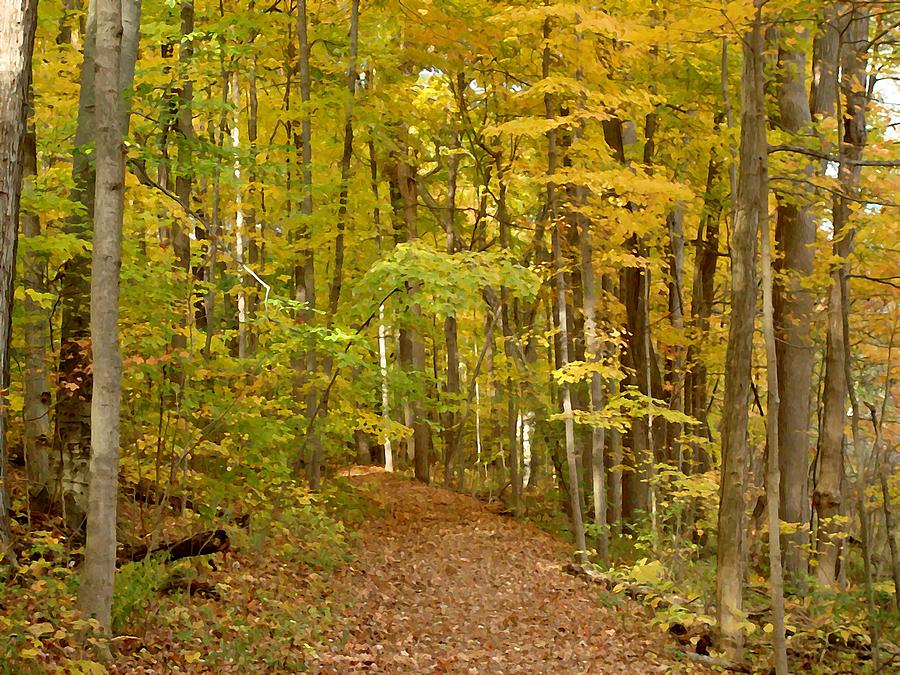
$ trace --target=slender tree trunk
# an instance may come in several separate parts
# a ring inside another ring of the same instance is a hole
[[[378,311],[379,316],[378,331],[379,362],[381,381],[381,393],[382,415],[387,429],[390,425],[390,391],[388,377],[387,352],[387,328],[385,322],[384,305],[380,304]],[[371,187],[375,204],[373,211],[373,224],[377,233],[378,249],[382,253],[381,213],[379,203],[378,172],[374,142],[370,139],[368,143]],[[385,434],[384,447],[384,464],[386,472],[393,472],[394,468],[392,443],[389,436]],[[367,76],[367,82],[371,82],[371,78]]]
[[[12,324],[12,310],[15,285],[16,256],[23,162],[27,130],[28,92],[31,80],[31,63],[36,22],[37,0],[0,0],[0,560],[7,555],[14,565],[15,558],[11,548],[11,533],[8,516],[10,507],[7,473],[7,444],[8,406],[7,395],[10,378],[9,350]]]
[[[837,579],[839,558],[843,540],[843,525],[837,520],[842,512],[842,488],[844,481],[844,428],[846,420],[846,405],[850,382],[849,375],[847,335],[843,308],[849,304],[847,276],[847,259],[852,251],[855,230],[850,222],[851,213],[850,206],[859,186],[861,168],[856,162],[861,159],[866,142],[866,84],[868,16],[864,11],[853,10],[844,35],[844,43],[839,51],[841,58],[841,94],[847,105],[841,116],[843,136],[839,145],[841,162],[838,171],[841,194],[834,199],[832,219],[833,227],[833,253],[840,262],[832,269],[828,306],[825,369],[823,427],[818,450],[818,473],[813,498],[818,520],[816,543],[816,575],[821,584],[833,585]]]
[[[308,34],[307,0],[299,0],[297,26],[301,100],[304,110],[301,125],[300,141],[301,147],[301,182],[303,194],[301,212],[305,219],[304,227],[307,237],[313,212],[312,189],[312,177],[311,122],[309,105],[311,96],[310,49]],[[298,269],[297,298],[306,304],[304,317],[308,323],[313,320],[316,306],[315,271],[314,251],[310,249],[304,253],[304,260]],[[319,435],[310,424],[312,437],[305,440],[306,453],[305,464],[307,479],[313,492],[319,490],[321,479],[322,445]],[[306,398],[306,416],[309,421],[314,414],[318,403],[318,388],[309,384]],[[311,348],[307,353],[305,361],[306,377],[314,377],[317,369],[317,357],[315,349]]]
[[[726,357],[725,384],[722,425],[722,459],[718,521],[717,596],[718,627],[726,652],[731,659],[739,660],[743,644],[743,621],[742,596],[744,545],[745,478],[748,459],[748,406],[750,390],[752,343],[756,289],[755,273],[756,237],[761,211],[766,210],[766,195],[761,193],[766,151],[763,56],[764,43],[760,12],[758,8],[755,23],[744,39],[744,60],[742,78],[742,113],[740,161],[734,220],[731,242],[731,313]]]
[[[586,358],[598,363],[602,357],[602,349],[597,331],[596,304],[596,283],[593,263],[592,222],[586,218],[580,218],[580,253],[582,269],[584,322]],[[605,428],[595,424],[591,431],[591,447],[594,524],[598,528],[597,547],[597,554],[601,564],[608,560],[609,552],[609,540],[607,522],[607,509],[605,451]],[[603,380],[599,373],[592,373],[590,385],[590,404],[592,413],[599,413],[605,405]]]
[[[409,162],[405,150],[402,156],[398,156],[395,166],[396,174],[393,178],[398,197],[395,201],[395,217],[405,230],[404,236],[406,241],[414,241],[418,238],[417,225],[417,210],[418,196],[416,170]],[[431,428],[427,421],[421,400],[408,401],[409,421],[414,431],[412,438],[413,446],[415,475],[417,480],[426,483],[430,481]],[[418,328],[413,325],[407,328],[401,334],[401,351],[405,351],[409,370],[421,379],[426,372],[426,354],[424,341]],[[416,302],[415,297],[419,290],[420,284],[408,284],[407,289],[413,323],[417,324],[422,312],[420,305]]]
[[[565,367],[569,362],[569,345],[566,286],[564,272],[565,266],[561,249],[561,223],[558,217],[559,213],[557,191],[553,181],[557,170],[557,142],[555,128],[547,132],[548,147],[547,174],[548,178],[546,211],[547,223],[551,229],[552,249],[555,279],[556,312],[554,317],[559,335],[558,345],[559,367]],[[575,441],[575,434],[571,390],[569,383],[563,383],[561,387],[562,409],[564,420],[569,497],[577,558],[585,563],[587,550],[583,523]],[[551,53],[548,45],[544,47],[542,59],[542,74],[545,79],[550,76]],[[551,120],[555,118],[555,104],[553,96],[548,93],[544,97],[546,119]],[[551,32],[550,20],[546,18],[543,28],[544,42],[549,40]]]
[[[444,454],[444,485],[449,488],[452,480],[452,468],[458,452],[460,435],[456,430],[457,418],[456,408],[460,389],[460,373],[457,317],[449,314],[444,321],[444,333],[447,350],[447,370],[446,389],[449,399],[449,411],[445,413],[443,426],[445,443]],[[452,255],[457,251],[456,216],[456,200],[459,164],[459,156],[460,140],[458,131],[454,131],[448,170],[448,185],[447,208],[448,213],[445,224],[447,253]]]
[[[65,264],[60,291],[61,318],[59,366],[54,438],[50,464],[51,476],[51,501],[69,527],[81,528],[87,509],[90,450],[90,416],[92,381],[89,339],[89,300],[90,258],[86,252],[78,252]],[[95,77],[96,27],[96,0],[89,3],[81,73],[78,119],[73,160],[73,200],[85,207],[83,216],[74,216],[65,223],[65,232],[87,242],[90,238],[94,204],[94,171],[88,158],[88,149],[95,136],[94,81]]]
[[[774,319],[773,292],[773,271],[767,206],[761,206],[759,213],[759,222],[763,299],[763,330],[766,348],[767,384],[767,403],[766,424],[768,451],[766,482],[770,576],[770,594],[772,607],[773,641],[775,668],[777,675],[788,675],[788,668],[784,616],[784,588],[781,549],[780,488],[780,428],[781,424],[779,366]],[[760,183],[760,199],[766,199],[768,194],[767,159],[764,158]]]
[[[703,213],[698,226],[695,244],[695,258],[691,305],[691,322],[696,333],[687,355],[689,371],[687,400],[689,413],[700,422],[697,434],[712,439],[706,414],[708,393],[708,374],[705,360],[701,353],[702,347],[706,345],[714,303],[715,277],[718,260],[719,235],[722,207],[721,182],[719,178],[721,160],[713,151],[709,159]],[[711,468],[711,462],[707,452],[699,444],[695,444],[690,469],[705,472]]]
[[[521,513],[522,503],[521,493],[522,489],[518,426],[519,414],[516,403],[516,391],[512,376],[514,364],[519,366],[520,362],[515,352],[513,328],[511,322],[509,292],[506,287],[501,287],[500,296],[500,307],[507,375],[505,383],[505,390],[507,401],[506,435],[508,447],[509,473],[511,488],[513,513],[517,516]],[[506,203],[507,186],[505,181],[499,155],[497,159],[498,193],[497,216],[501,249],[508,250],[510,245],[509,234],[509,222]]]
[[[46,362],[49,340],[49,314],[31,296],[25,296],[25,325],[26,361],[23,410],[26,469],[28,485],[29,510],[45,511],[49,506],[49,462],[51,438],[50,418],[51,398]],[[47,258],[29,248],[23,252],[23,264],[26,288],[39,294],[46,291]],[[37,172],[37,141],[33,123],[29,123],[25,141],[25,149],[23,159],[23,193],[33,182]],[[21,216],[22,233],[26,239],[38,238],[41,233],[40,218],[38,212],[22,211]]]
[[[333,322],[338,310],[343,280],[344,246],[345,227],[347,218],[350,174],[353,146],[353,108],[357,78],[358,33],[359,17],[359,0],[351,0],[350,33],[350,50],[347,71],[347,98],[344,114],[344,131],[343,148],[340,169],[341,174],[338,215],[337,220],[335,246],[335,255],[331,286],[329,292],[328,322]]]
[[[230,92],[234,115],[230,125],[230,132],[233,155],[233,173],[235,184],[233,232],[235,257],[235,272],[239,281],[239,289],[237,293],[237,311],[238,327],[237,356],[241,359],[247,358],[248,336],[247,292],[244,287],[246,279],[244,268],[246,261],[246,243],[244,198],[242,184],[242,169],[240,155],[241,144],[240,135],[240,117],[242,100],[239,76],[236,68],[231,74]]]
[[[671,325],[680,331],[684,329],[684,251],[685,247],[684,234],[684,206],[678,203],[667,216],[670,244],[668,268],[669,280],[668,306]],[[669,408],[674,411],[684,413],[686,408],[685,376],[686,354],[683,346],[675,345],[674,354],[668,361],[667,381],[671,390]],[[684,452],[680,438],[683,432],[683,424],[679,422],[671,422],[666,425],[667,436],[666,441],[667,460],[681,472],[684,468]]]
[[[97,0],[96,61],[96,180],[91,287],[91,327],[94,380],[91,421],[92,454],[87,536],[79,600],[87,615],[97,618],[103,631],[109,634],[111,630],[111,607],[116,558],[116,507],[119,453],[119,427],[122,367],[118,339],[119,270],[120,266],[124,200],[124,132],[123,99],[119,81],[123,36],[123,10],[120,0]]]
[[[175,192],[181,204],[190,206],[193,183],[193,145],[194,141],[193,118],[193,79],[188,70],[193,59],[194,0],[182,0],[180,8],[181,30],[179,53],[179,67],[182,71],[177,103],[178,108],[175,124],[178,136],[177,141],[177,167],[175,179]],[[175,228],[173,245],[178,270],[189,276],[191,272],[191,241],[186,227],[180,226]],[[190,322],[193,310],[191,298],[187,297],[185,310],[182,320],[184,325]],[[173,341],[173,346],[183,350],[187,344],[187,336],[179,335]]]

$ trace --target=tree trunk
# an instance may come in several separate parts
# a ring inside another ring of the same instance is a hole
[[[602,349],[597,332],[596,304],[596,281],[593,263],[592,222],[583,216],[580,220],[580,251],[583,286],[584,338],[587,359],[598,363],[602,357]],[[591,449],[594,525],[598,528],[597,545],[597,554],[601,564],[607,562],[609,554],[609,540],[607,522],[607,508],[605,450],[605,428],[595,424],[591,430]],[[605,405],[603,380],[599,373],[592,373],[590,384],[590,409],[592,413],[599,413]]]
[[[781,445],[779,436],[781,423],[780,380],[779,376],[780,362],[777,353],[773,295],[773,271],[767,206],[760,208],[758,225],[760,240],[763,299],[763,328],[766,350],[767,396],[766,428],[769,453],[766,474],[766,483],[769,557],[770,569],[770,592],[772,611],[774,661],[777,675],[788,675],[788,665],[785,632],[784,588],[781,549],[780,502],[781,489],[780,454]],[[767,156],[763,161],[760,183],[760,199],[767,200],[768,193]]]
[[[90,294],[91,260],[86,253],[78,253],[66,263],[60,294],[61,303],[60,360],[55,434],[50,466],[51,502],[61,511],[68,526],[75,529],[83,527],[88,504],[91,421],[92,371],[90,359]],[[84,213],[67,221],[65,226],[66,232],[88,242],[94,210],[95,172],[88,155],[88,149],[95,139],[96,1],[89,2],[79,98],[79,105],[73,162],[73,199],[82,205]],[[121,18],[122,33],[118,78],[119,90],[126,93],[132,86],[139,42],[140,0],[128,0],[122,3]],[[122,134],[127,133],[130,110],[127,106],[122,109]]]
[[[561,246],[562,235],[560,231],[562,224],[558,217],[558,200],[554,177],[557,171],[557,144],[555,128],[546,133],[548,142],[546,211],[547,225],[551,228],[552,250],[555,279],[556,310],[554,318],[559,336],[557,344],[559,367],[565,367],[569,362],[569,345],[566,286],[564,273],[565,265],[562,255]],[[586,561],[586,544],[582,512],[575,442],[575,432],[570,384],[564,382],[561,387],[561,401],[564,420],[569,500],[577,557],[582,563]],[[550,76],[551,53],[549,46],[545,46],[542,57],[542,74],[545,80]],[[545,115],[548,120],[555,119],[555,105],[553,96],[549,93],[544,95]],[[551,29],[550,20],[546,18],[543,28],[544,42],[549,40]]]
[[[807,280],[813,269],[816,224],[811,208],[812,197],[804,181],[811,176],[812,168],[808,163],[798,173],[799,183],[790,182],[788,190],[776,192],[778,203],[776,234],[778,280],[775,285],[774,308],[780,405],[778,409],[779,469],[781,477],[780,519],[792,525],[794,532],[783,536],[785,571],[792,579],[799,580],[806,573],[809,511],[808,474],[810,402],[812,387],[813,346],[810,328],[814,299]],[[778,85],[779,112],[778,127],[790,134],[808,133],[811,122],[806,83],[806,61],[804,51],[782,47],[779,52],[780,74]],[[799,37],[792,32],[790,38],[795,41]]]
[[[15,564],[11,546],[11,535],[8,516],[10,507],[7,472],[7,448],[8,402],[6,398],[10,379],[9,351],[12,325],[12,310],[15,286],[16,257],[23,162],[26,134],[28,92],[31,80],[31,66],[36,22],[37,0],[0,0],[0,559],[8,555]]]
[[[416,172],[414,167],[409,163],[404,151],[397,159],[391,179],[395,196],[392,200],[394,204],[395,230],[403,229],[402,237],[407,241],[413,241],[418,238],[417,227],[417,207],[418,195]],[[409,415],[407,422],[413,427],[412,446],[416,479],[427,484],[430,480],[431,428],[427,421],[421,400],[418,396],[416,400],[407,402]],[[426,354],[424,340],[415,326],[411,325],[401,331],[401,359],[415,377],[422,378],[426,371]],[[421,313],[421,306],[414,300],[420,285],[413,283],[407,285],[407,292],[413,324],[417,324]]]
[[[766,210],[766,196],[761,193],[766,150],[763,56],[764,43],[760,12],[758,8],[755,23],[744,39],[744,58],[742,78],[742,117],[739,174],[731,246],[731,312],[725,369],[725,388],[722,423],[722,459],[718,521],[717,596],[718,627],[727,655],[733,660],[739,660],[743,644],[742,584],[743,580],[745,485],[748,457],[748,405],[750,392],[752,343],[756,289],[755,272],[756,234],[762,211]]]
[[[460,445],[460,435],[456,430],[458,397],[460,392],[460,372],[457,317],[449,314],[444,320],[444,334],[447,350],[447,367],[446,390],[449,398],[448,405],[449,410],[444,415],[444,486],[449,487],[452,481],[452,470]],[[451,255],[457,251],[456,216],[456,200],[458,177],[460,140],[458,131],[454,131],[448,170],[447,218],[445,220],[446,244],[447,253]]]
[[[359,7],[359,0],[351,0],[350,33],[350,47],[347,70],[347,98],[344,114],[344,131],[343,148],[340,167],[341,176],[338,214],[337,218],[333,273],[329,295],[328,322],[333,322],[338,310],[343,280],[344,246],[344,236],[348,207],[350,171],[353,149],[353,107],[356,88],[358,43]]]
[[[73,529],[82,528],[87,509],[90,451],[90,417],[92,382],[90,359],[89,328],[90,258],[86,252],[79,252],[66,262],[60,290],[61,317],[59,366],[54,438],[50,460],[51,482],[51,502],[61,513],[66,524]],[[95,102],[96,0],[89,2],[81,74],[78,117],[73,158],[73,200],[84,207],[83,216],[75,215],[64,223],[66,234],[73,235],[86,242],[90,239],[94,205],[94,171],[88,156],[89,147],[95,137]]]
[[[386,429],[390,424],[390,391],[388,378],[387,355],[387,330],[384,313],[384,305],[380,304],[378,310],[378,336],[379,366],[381,381],[381,394],[382,416],[386,423]],[[378,173],[374,143],[370,138],[368,145],[370,164],[370,181],[375,204],[373,211],[373,224],[376,232],[379,252],[382,252],[381,214],[379,204]],[[390,438],[386,433],[384,441],[384,467],[387,472],[393,472],[394,468],[392,444]],[[367,76],[367,81],[371,82],[371,78]]]
[[[844,526],[836,520],[842,513],[842,485],[844,481],[844,432],[847,398],[850,386],[847,335],[843,308],[849,305],[847,274],[847,259],[852,251],[855,230],[850,222],[851,213],[850,206],[859,187],[861,168],[858,163],[866,143],[866,135],[868,14],[853,10],[839,52],[841,60],[841,95],[846,104],[842,117],[843,137],[840,142],[838,178],[841,188],[833,203],[833,254],[840,261],[831,272],[831,287],[829,291],[825,365],[823,427],[818,450],[818,475],[813,496],[818,522],[816,541],[816,575],[821,584],[833,585],[837,579],[837,567],[843,540]]]
[[[51,438],[50,419],[51,397],[46,364],[46,360],[49,341],[49,313],[27,294],[25,300],[25,323],[24,328],[26,345],[23,412],[27,487],[30,510],[43,511],[49,507],[49,462]],[[32,251],[30,247],[23,252],[23,264],[26,288],[37,293],[46,292],[47,257]],[[26,135],[23,162],[23,191],[33,182],[37,172],[37,147],[35,130],[31,122]],[[22,233],[26,239],[39,237],[42,232],[39,213],[22,211],[21,215]]]
[[[122,3],[117,0],[97,0],[96,37],[96,180],[91,287],[91,329],[94,383],[91,410],[91,435],[90,496],[85,557],[79,601],[86,614],[97,619],[106,634],[111,632],[111,608],[116,559],[116,507],[119,453],[119,428],[122,367],[118,339],[119,272],[120,267],[124,200],[124,129],[123,104],[119,80],[123,35]]]
[[[307,0],[299,0],[297,26],[301,100],[304,112],[302,117],[300,138],[302,166],[301,170],[302,202],[301,213],[304,217],[304,235],[308,237],[313,212],[312,189],[312,166],[310,103],[311,91],[310,64],[310,49],[308,33]],[[313,321],[316,304],[315,273],[315,261],[313,249],[305,251],[303,262],[298,267],[296,288],[298,301],[307,304],[302,316],[308,322]],[[313,425],[309,423],[310,435],[305,441],[305,456],[304,461],[307,479],[312,490],[318,491],[321,480],[322,442]],[[309,384],[306,396],[306,414],[307,422],[312,419],[318,405],[318,388]],[[306,378],[315,377],[318,359],[314,348],[307,350],[305,361]]]
[[[689,369],[686,401],[688,412],[700,422],[697,434],[712,439],[707,418],[708,378],[707,367],[700,348],[707,343],[710,319],[714,304],[715,276],[718,260],[719,234],[723,200],[719,176],[721,169],[721,160],[713,150],[709,158],[703,213],[698,226],[695,244],[695,258],[691,305],[691,321],[695,332],[694,339],[688,350],[687,361]],[[706,450],[696,443],[690,469],[705,473],[711,468],[711,461]]]

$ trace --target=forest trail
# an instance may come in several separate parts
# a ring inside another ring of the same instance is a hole
[[[311,670],[322,673],[375,672],[406,673],[631,673],[696,672],[690,664],[674,662],[667,652],[666,636],[650,625],[647,610],[625,599],[613,607],[601,607],[597,589],[561,570],[569,547],[540,529],[497,514],[474,498],[383,474],[354,478],[384,510],[363,527],[359,559],[337,576],[335,593],[348,607],[345,627],[331,635],[327,644],[314,646],[319,655]]]

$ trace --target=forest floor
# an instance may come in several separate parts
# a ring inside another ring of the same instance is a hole
[[[498,503],[487,504],[471,497],[385,473],[374,467],[358,467],[328,483],[332,489],[314,504],[283,512],[277,521],[255,512],[249,530],[229,525],[233,546],[227,556],[194,557],[170,563],[155,559],[123,566],[117,574],[111,661],[100,667],[92,641],[82,642],[85,625],[75,607],[78,566],[68,565],[61,532],[41,531],[14,582],[0,586],[0,675],[60,672],[163,673],[349,673],[370,672],[441,675],[452,673],[639,673],[706,672],[681,656],[673,639],[652,622],[652,610],[564,571],[573,545],[533,525],[498,513]],[[209,593],[164,592],[176,577],[204,587]],[[167,524],[167,535],[182,536],[192,525],[184,519]],[[125,522],[140,522],[133,503],[123,500]]]
[[[363,524],[357,561],[337,572],[333,593],[346,614],[320,645],[312,645],[314,673],[343,673],[365,671],[400,673],[612,673],[699,672],[695,665],[677,660],[665,633],[650,625],[648,610],[629,600],[602,593],[582,579],[567,574],[561,569],[571,554],[571,547],[540,529],[493,512],[490,507],[474,498],[384,474],[373,474],[352,479],[380,505],[380,515]]]

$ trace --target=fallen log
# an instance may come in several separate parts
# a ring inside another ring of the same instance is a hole
[[[172,561],[195,556],[210,555],[221,552],[227,552],[230,548],[230,540],[226,530],[218,529],[198,533],[183,539],[159,544],[151,549],[149,545],[123,548],[116,557],[119,565],[129,562],[137,562],[157,553],[165,553],[166,559]]]

